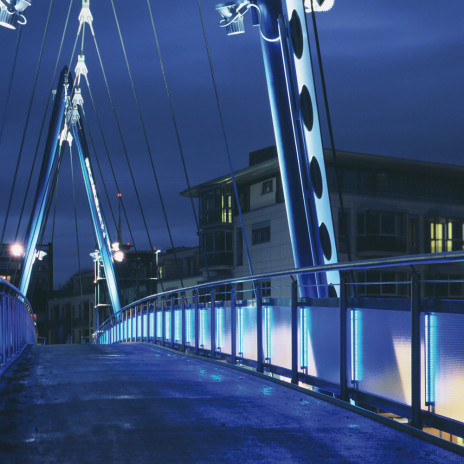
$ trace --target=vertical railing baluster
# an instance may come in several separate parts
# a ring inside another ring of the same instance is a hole
[[[157,315],[158,303],[158,298],[156,298],[154,304],[154,340],[155,344],[157,343],[157,339],[158,321]]]
[[[291,291],[291,359],[292,363],[291,364],[292,368],[291,383],[298,385],[298,286],[296,280],[292,280]]]
[[[166,309],[165,297],[163,297],[162,300],[162,345],[165,346],[165,342],[166,336],[165,338],[166,324],[166,319],[165,315]]]
[[[213,288],[211,291],[211,307],[210,330],[210,338],[211,354],[211,358],[215,358],[216,354],[216,319],[215,296],[215,291]]]
[[[195,311],[194,317],[195,327],[194,326],[195,332],[195,354],[198,355],[199,353],[199,300],[198,291],[199,290],[195,291],[195,307],[194,311]]]
[[[182,318],[181,316],[182,334],[182,351],[185,352],[186,350],[186,318],[185,297],[185,293],[182,294],[181,304]]]
[[[420,328],[420,297],[418,279],[418,274],[414,273],[411,278],[411,395],[411,417],[411,426],[418,428],[422,428],[421,411],[421,351]]]
[[[171,302],[171,348],[174,348],[175,338],[175,328],[176,330],[175,323],[175,316],[174,299],[172,295],[170,300]]]
[[[348,401],[347,368],[347,344],[348,340],[347,335],[347,309],[346,286],[346,280],[343,276],[340,282],[339,308],[340,314],[340,398],[344,401]]]
[[[231,289],[231,363],[236,365],[236,355],[237,339],[236,341],[237,335],[236,326],[237,322],[236,305],[236,291],[235,286],[236,285],[232,284]]]
[[[263,357],[264,359],[263,350],[263,329],[262,294],[262,286],[261,281],[255,285],[256,306],[257,328],[257,372],[263,372]]]

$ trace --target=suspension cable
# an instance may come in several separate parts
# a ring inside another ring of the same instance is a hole
[[[75,189],[75,187],[73,161],[72,151],[71,144],[69,144],[70,162],[71,169],[72,187],[73,192],[74,214],[75,223],[76,241],[77,246],[78,268],[81,299],[82,309],[84,306],[83,289],[81,269],[80,248],[79,241],[79,237],[77,215],[77,207]],[[71,315],[71,322],[72,320],[72,314]],[[71,338],[72,336],[72,330],[71,332]],[[72,312],[72,307],[70,311]]]
[[[88,133],[97,167],[103,186],[105,193],[106,198],[110,209],[111,214],[115,228],[117,231],[117,226],[115,217],[108,192],[105,180],[104,181],[103,173],[97,154],[96,148],[94,142],[94,140],[84,111],[82,107],[82,115],[84,120],[84,124],[86,128],[86,132]]]
[[[45,40],[47,35],[53,2],[55,0],[51,0],[50,2],[46,24],[42,40],[38,63],[36,69],[32,93],[30,100],[25,124],[22,137],[18,158],[13,179],[13,183],[10,192],[7,209],[3,226],[2,233],[0,239],[0,243],[3,243],[4,239],[4,236],[8,220],[18,173],[23,151],[25,139],[30,118],[32,106],[35,94],[36,86],[41,63],[43,55]]]
[[[51,85],[42,121],[41,126],[39,133],[39,138],[36,147],[31,168],[29,174],[29,176],[19,217],[17,228],[15,234],[15,242],[17,239],[27,199],[29,192],[32,177],[38,154],[40,144],[43,133],[44,128],[49,106],[53,92],[53,89],[60,59],[63,45],[68,25],[71,10],[74,0],[71,0],[69,6],[66,19],[65,24],[62,35],[59,49],[51,82]]]
[[[198,236],[200,236],[199,222],[193,199],[193,195],[187,169],[182,145],[173,103],[169,88],[159,42],[151,7],[150,0],[147,0],[147,4],[151,21],[155,42],[160,64],[165,87],[166,93],[168,100],[173,124],[176,136],[179,152],[181,159],[188,190]],[[203,253],[202,253],[208,280],[210,279],[208,264],[204,247],[202,247]]]
[[[0,128],[0,147],[5,124],[7,111],[11,94],[12,87],[18,54],[22,30],[22,27],[19,27],[19,30],[17,36],[14,59],[12,69],[10,75],[9,83],[8,88],[6,100],[4,106],[1,123]]]
[[[109,86],[104,68],[102,61],[95,34],[92,34],[97,53],[105,83],[106,88],[115,119],[122,145],[126,160],[129,170],[136,195],[137,200],[144,224],[150,246],[153,250],[153,248],[146,221],[137,187],[132,169],[129,159],[124,139],[117,115],[113,99],[110,91]]]
[[[178,261],[170,227],[165,206],[154,163],[149,143],[146,129],[135,87],[123,39],[113,0],[110,0],[112,7],[119,36],[131,84],[143,131],[146,145],[150,160],[153,174],[155,181],[161,205],[173,253],[176,263]],[[180,283],[183,288],[182,268],[180,266]],[[140,205],[142,215],[145,221],[141,205]],[[152,250],[154,249],[150,240],[150,246]]]
[[[198,4],[202,27],[206,50],[207,52],[213,85],[218,111],[227,157],[233,184],[234,191],[241,225],[249,267],[250,275],[253,275],[253,270],[250,253],[243,217],[237,187],[231,156],[229,145],[225,128],[225,125],[221,107],[219,97],[212,60],[209,44],[207,36],[203,13],[201,4],[201,0],[198,0]]]
[[[107,144],[100,118],[97,110],[91,89],[89,80],[87,82],[87,86],[91,101],[97,121],[98,126],[101,137],[104,145],[107,158],[116,188],[118,193],[121,192],[117,180],[115,172],[111,158],[109,153],[109,149]],[[137,252],[137,249],[135,241],[127,214],[124,201],[121,197],[121,202],[124,216],[134,248]]]

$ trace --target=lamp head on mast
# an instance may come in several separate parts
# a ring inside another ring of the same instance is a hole
[[[27,21],[23,13],[25,9],[31,5],[30,1],[24,0],[0,0],[0,25],[10,29],[16,29],[17,24],[21,25],[25,25]]]

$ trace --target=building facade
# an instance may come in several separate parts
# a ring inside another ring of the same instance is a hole
[[[414,161],[348,152],[338,151],[336,165],[330,152],[325,151],[326,165],[339,262],[410,254],[464,250],[464,207],[461,199],[464,193],[464,167]],[[243,235],[238,206],[234,197],[231,175],[225,175],[194,187],[191,192],[199,199],[200,231],[199,246],[207,261],[211,280],[250,275],[250,262],[254,274],[292,269],[294,265],[277,154],[275,146],[250,153],[249,166],[236,172],[235,176],[245,231]],[[406,274],[393,269],[389,271],[371,271],[359,272],[356,277],[359,295],[374,296],[403,296],[408,289],[404,282]],[[464,295],[463,283],[429,284],[426,290],[430,295],[460,297]],[[464,272],[460,264],[446,266],[449,280],[461,278]],[[426,270],[426,278],[432,280],[439,274],[444,277],[439,265]],[[343,211],[340,202],[339,189],[342,193]],[[269,292],[263,282],[265,295]],[[205,266],[201,266],[205,278]],[[383,285],[368,285],[374,282]]]

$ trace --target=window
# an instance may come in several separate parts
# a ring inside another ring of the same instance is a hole
[[[271,297],[271,282],[269,281],[264,281],[263,280],[261,290],[262,288],[262,297],[267,297],[267,298]]]
[[[269,222],[265,222],[265,223],[254,224],[252,227],[252,244],[254,245],[269,242],[270,240],[270,226]]]
[[[435,218],[429,220],[429,252],[434,253],[463,250],[464,246],[463,240],[464,236],[464,222],[462,219],[452,218]]]
[[[350,215],[349,211],[344,210],[344,215],[341,209],[338,213],[338,242],[340,252],[348,252],[348,242],[350,227]]]
[[[369,251],[382,252],[406,252],[407,248],[406,231],[406,215],[401,213],[381,211],[368,210],[357,214],[357,248],[358,252]]]
[[[272,193],[274,189],[273,186],[273,179],[269,179],[271,180],[267,180],[262,183],[262,192],[260,193],[265,194]]]

